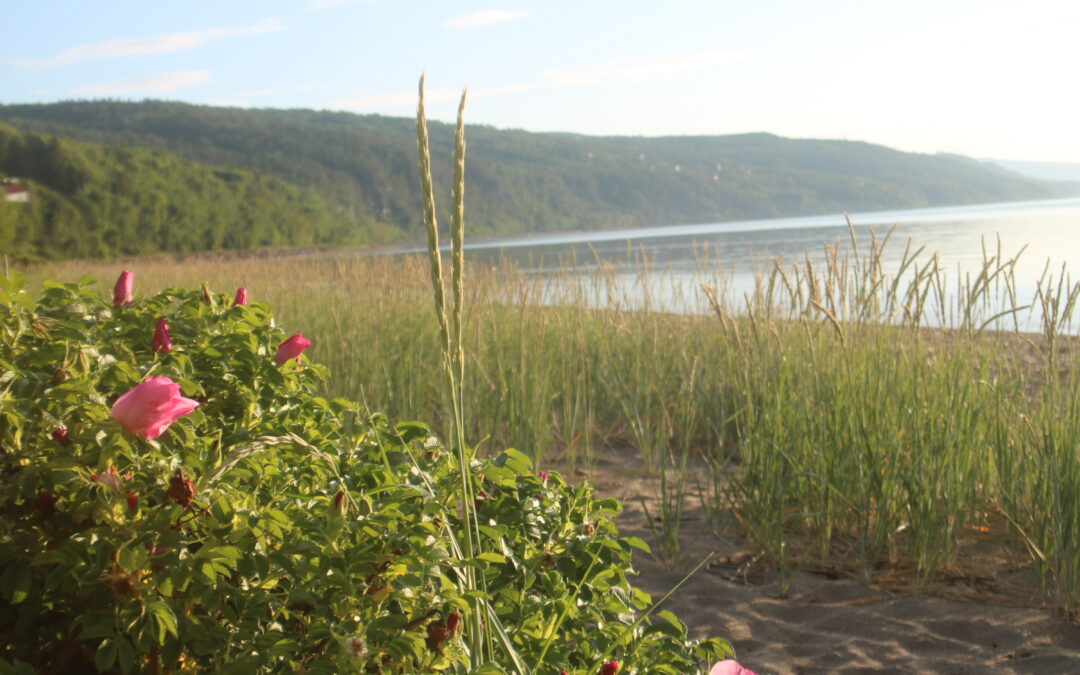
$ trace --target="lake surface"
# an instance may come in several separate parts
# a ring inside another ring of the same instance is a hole
[[[818,271],[825,262],[825,245],[835,245],[841,255],[851,252],[850,233],[843,213],[820,216],[644,228],[628,230],[512,238],[466,244],[467,256],[477,261],[513,260],[529,273],[542,274],[570,264],[585,273],[616,263],[624,280],[639,276],[635,261],[648,260],[651,275],[664,280],[662,293],[653,297],[654,304],[689,297],[700,298],[699,281],[721,271],[729,303],[736,303],[755,288],[755,271],[772,268],[771,260],[780,256],[785,267],[808,257]],[[1000,246],[1001,259],[1012,259],[1024,249],[1012,269],[1018,304],[1032,303],[1040,280],[1049,269],[1056,285],[1062,266],[1080,271],[1080,198],[1067,199],[849,214],[861,253],[868,251],[872,230],[880,240],[892,228],[892,234],[882,256],[884,272],[895,276],[909,241],[913,251],[925,246],[916,263],[927,264],[935,252],[950,293],[955,294],[956,281],[976,275],[983,267],[984,253],[996,257]],[[1022,329],[1038,329],[1041,313],[1028,311],[1019,316]],[[956,317],[928,316],[923,323],[939,325],[956,323]],[[694,311],[694,307],[670,306],[673,311]]]

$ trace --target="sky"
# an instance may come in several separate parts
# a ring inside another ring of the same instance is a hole
[[[1080,162],[1080,90],[1075,81],[1080,58],[1080,3],[1073,0],[860,0],[570,0],[469,2],[405,0],[188,1],[184,3],[108,0],[43,0],[8,11],[0,47],[0,104],[98,98],[175,100],[207,105],[338,110],[399,116],[415,114],[417,78],[426,71],[428,118],[452,121],[462,87],[469,87],[466,122],[506,128],[604,135],[711,135],[766,131],[788,137],[862,140],[914,152],[951,152],[975,157],[1035,161]]]

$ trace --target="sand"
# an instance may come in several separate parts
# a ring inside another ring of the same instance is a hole
[[[1034,606],[1038,601],[1018,602],[1015,593],[1008,599],[993,592],[992,584],[981,594],[977,584],[931,586],[917,595],[832,574],[804,572],[789,573],[783,584],[780,574],[750,563],[755,556],[743,542],[710,535],[699,510],[690,503],[682,524],[681,559],[670,569],[647,554],[636,552],[633,564],[640,574],[634,583],[658,600],[707,556],[711,562],[690,579],[664,604],[686,623],[694,637],[721,636],[730,640],[741,664],[761,674],[776,673],[1080,673],[1080,625],[1057,617],[1052,608]],[[620,497],[625,509],[618,522],[622,534],[639,536],[652,545],[654,541],[640,505],[640,495],[650,501],[657,494],[655,481],[645,478],[633,453],[608,453],[590,470],[562,470],[568,481],[589,480],[603,496]]]

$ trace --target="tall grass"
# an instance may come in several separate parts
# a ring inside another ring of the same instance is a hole
[[[856,240],[853,232],[846,247],[828,246],[824,263],[778,261],[760,271],[753,290],[736,298],[723,271],[702,264],[700,293],[690,294],[672,277],[652,272],[648,257],[633,251],[621,265],[567,260],[547,276],[527,274],[508,261],[465,267],[471,281],[461,300],[471,308],[461,323],[462,362],[450,364],[461,379],[460,426],[468,443],[483,448],[519,447],[540,464],[556,460],[590,463],[599,447],[632,445],[654,471],[673,470],[666,484],[657,539],[675,546],[682,498],[693,470],[708,474],[710,521],[734,523],[775,564],[785,568],[820,560],[870,579],[881,570],[909,570],[916,586],[964,563],[989,537],[1005,554],[1026,556],[1042,578],[1047,598],[1072,614],[1080,604],[1080,383],[1074,376],[1076,339],[1069,333],[1079,292],[1063,271],[1047,271],[1034,297],[1019,298],[1013,274],[1017,259],[987,248],[980,270],[963,275],[943,269],[935,255],[908,247],[898,265],[886,270],[882,253],[889,239]],[[430,264],[416,257],[372,257],[345,259],[144,260],[125,263],[144,287],[206,282],[223,293],[245,284],[254,298],[270,302],[282,322],[311,332],[317,356],[333,373],[328,394],[358,397],[396,417],[434,420],[450,431],[440,381],[429,365],[442,362],[440,329],[431,322]],[[68,264],[36,272],[41,276],[73,277],[85,272],[111,284],[117,264]],[[1044,319],[1041,334],[1020,334],[1018,317],[1029,311]]]

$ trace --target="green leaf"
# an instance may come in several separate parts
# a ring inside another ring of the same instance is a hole
[[[127,673],[131,671],[135,662],[135,656],[134,649],[130,641],[125,638],[119,638],[118,643],[118,657],[120,668],[123,673]]]
[[[31,580],[31,568],[18,562],[13,562],[5,567],[3,575],[0,579],[0,589],[12,604],[19,604],[27,598],[29,593]]]
[[[638,537],[634,536],[628,536],[626,537],[621,537],[623,542],[632,547],[637,548],[647,553],[651,553],[651,550],[647,543]]]
[[[105,671],[111,668],[116,660],[118,652],[117,646],[115,640],[111,639],[105,639],[100,644],[95,654],[95,666],[99,672]]]

